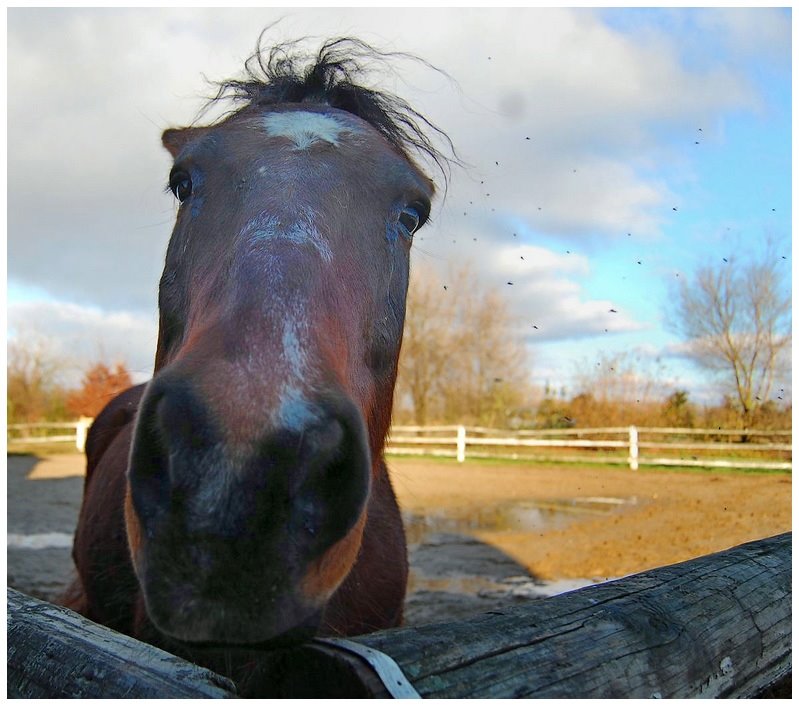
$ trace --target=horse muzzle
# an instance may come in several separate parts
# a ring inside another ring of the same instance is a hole
[[[202,398],[190,380],[164,370],[151,383],[140,405],[129,465],[126,522],[132,558],[150,619],[159,630],[182,641],[246,644],[267,641],[285,633],[311,631],[330,596],[344,579],[356,560],[365,521],[365,508],[370,488],[371,462],[364,421],[356,406],[340,390],[329,390],[310,399],[293,399],[281,416],[282,425],[269,425],[246,444],[231,444],[224,422]]]

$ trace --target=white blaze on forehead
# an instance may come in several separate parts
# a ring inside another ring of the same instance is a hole
[[[352,128],[345,125],[334,117],[319,113],[304,111],[283,112],[270,113],[263,117],[263,124],[268,134],[275,137],[285,137],[291,140],[297,149],[303,150],[318,142],[324,142],[338,147],[340,134],[353,132]]]

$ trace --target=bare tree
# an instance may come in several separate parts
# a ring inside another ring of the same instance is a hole
[[[508,303],[499,293],[480,284],[471,266],[467,265],[448,274],[445,285],[431,269],[417,266],[413,269],[409,290],[405,327],[396,398],[399,404],[409,400],[416,424],[425,424],[432,420],[489,424],[504,424],[527,402],[530,392],[528,356],[518,325],[511,314]]]
[[[29,335],[9,340],[7,350],[7,413],[9,422],[31,422],[53,417],[63,416],[65,394],[59,383],[59,375],[63,368],[63,361],[57,358],[48,347],[44,339]]]
[[[431,410],[435,400],[440,394],[441,383],[454,343],[455,299],[445,295],[446,291],[430,269],[414,267],[411,274],[406,306],[406,314],[395,399],[401,404],[409,397],[415,423],[421,425],[428,423]]]
[[[448,419],[458,419],[493,426],[506,423],[525,402],[530,393],[528,354],[519,333],[519,325],[511,313],[507,300],[497,290],[478,286],[469,266],[456,273],[457,318],[455,324],[455,350],[449,361],[444,378],[446,386],[442,399],[445,405],[445,414]]]
[[[567,405],[562,405],[572,423],[579,427],[618,426],[630,424],[649,424],[655,421],[665,389],[661,381],[665,372],[660,361],[650,359],[633,351],[611,353],[599,351],[594,356],[575,363],[574,370],[574,382],[576,394]]]
[[[697,363],[726,377],[728,387],[739,409],[740,419],[745,428],[751,425],[753,417],[761,405],[768,400],[776,375],[784,371],[790,363],[791,304],[789,287],[785,285],[779,260],[770,246],[762,257],[730,258],[717,265],[698,268],[691,281],[682,281],[672,299],[671,325],[686,341]]]
[[[636,351],[611,352],[599,351],[591,358],[586,358],[575,364],[574,378],[577,392],[581,394],[590,394],[598,400],[628,404],[636,402],[649,403],[658,398],[662,393],[658,380],[663,377],[663,369],[659,360],[646,360]]]

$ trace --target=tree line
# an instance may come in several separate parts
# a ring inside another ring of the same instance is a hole
[[[95,417],[110,400],[133,384],[130,372],[123,361],[112,365],[99,361],[89,366],[84,372],[82,380],[78,387],[69,387],[60,382],[63,363],[51,354],[41,339],[12,340],[8,346],[7,373],[7,423],[28,423],[71,420],[81,417]]]
[[[790,374],[791,332],[790,286],[785,283],[783,259],[769,243],[761,254],[743,253],[704,266],[673,284],[665,313],[669,327],[684,340],[684,355],[701,367],[722,394],[722,401],[714,406],[695,403],[684,388],[663,389],[661,371],[651,371],[630,353],[611,355],[599,352],[593,361],[584,361],[576,372],[573,392],[536,389],[530,382],[530,359],[519,326],[511,313],[509,302],[498,291],[479,284],[469,266],[449,273],[446,286],[424,266],[412,272],[405,332],[394,405],[394,422],[401,424],[463,424],[496,427],[599,427],[630,425],[670,427],[787,429],[791,427],[791,396],[775,386],[777,380]]]

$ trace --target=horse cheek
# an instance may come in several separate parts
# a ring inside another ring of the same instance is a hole
[[[360,550],[367,514],[365,509],[357,522],[347,534],[311,563],[300,583],[300,589],[303,595],[313,604],[319,605],[329,599],[350,572],[356,561]]]

